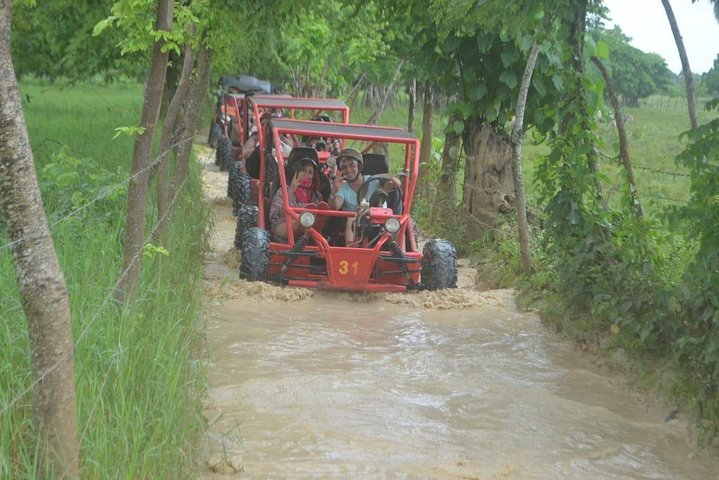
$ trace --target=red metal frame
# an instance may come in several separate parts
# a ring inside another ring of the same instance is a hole
[[[364,142],[384,142],[405,145],[404,170],[407,174],[402,201],[402,213],[395,215],[390,209],[374,207],[366,211],[374,224],[383,224],[389,216],[400,220],[400,230],[393,235],[383,230],[372,245],[366,242],[360,247],[331,246],[322,233],[313,227],[304,230],[307,243],[299,254],[293,248],[298,244],[294,234],[289,228],[287,243],[272,241],[269,246],[270,262],[268,277],[285,279],[289,285],[305,287],[366,291],[392,291],[399,292],[419,283],[421,254],[418,250],[410,251],[406,237],[414,235],[410,214],[418,176],[420,142],[414,135],[402,129],[352,124],[325,124],[318,122],[284,119],[271,122],[276,152],[281,151],[280,135],[324,136]],[[288,226],[292,220],[298,221],[302,212],[312,212],[317,218],[328,217],[354,218],[356,212],[299,208],[289,206],[287,191],[287,182],[283,161],[279,169],[280,187],[283,191],[284,209]],[[264,200],[264,189],[265,158],[262,156],[258,225],[265,229]],[[386,248],[390,242],[395,242],[401,252],[401,259]]]
[[[251,109],[255,124],[258,128],[258,142],[260,146],[260,177],[254,183],[260,198],[264,198],[264,191],[266,171],[266,133],[260,126],[260,121],[263,114],[270,114],[276,110],[288,110],[290,119],[294,119],[298,112],[310,112],[309,116],[315,116],[325,112],[339,112],[342,117],[341,124],[349,124],[350,109],[342,100],[327,98],[299,97],[292,97],[288,95],[255,95],[246,99],[247,107]],[[265,229],[265,201],[258,201],[258,226]],[[344,148],[344,139],[340,146]],[[276,149],[279,144],[277,139]],[[282,152],[281,147],[277,152]]]

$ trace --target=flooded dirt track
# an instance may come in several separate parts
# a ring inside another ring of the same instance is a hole
[[[205,478],[536,479],[719,479],[719,461],[706,452],[696,451],[689,440],[685,421],[680,417],[665,423],[666,410],[658,408],[627,388],[624,381],[594,365],[592,359],[545,330],[535,315],[515,311],[510,291],[476,292],[471,287],[471,273],[463,266],[465,286],[454,292],[364,295],[294,289],[237,280],[236,254],[231,250],[234,225],[229,206],[218,203],[214,255],[207,260],[205,313],[210,361],[210,388],[206,414],[211,423],[208,444],[214,452]],[[209,164],[205,177],[223,177]]]

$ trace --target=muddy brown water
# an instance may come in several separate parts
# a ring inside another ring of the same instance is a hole
[[[473,287],[472,270],[461,261],[460,288],[447,292],[366,295],[306,290],[240,281],[237,277],[238,254],[232,249],[234,222],[229,204],[224,200],[227,176],[208,163],[205,167],[206,196],[217,205],[213,251],[206,261],[204,317],[207,325],[210,384],[205,413],[209,421],[205,478],[591,479],[719,479],[719,462],[710,452],[694,447],[684,416],[665,422],[668,411],[627,386],[626,380],[597,365],[593,359],[544,329],[536,315],[515,310],[511,291],[477,292]]]

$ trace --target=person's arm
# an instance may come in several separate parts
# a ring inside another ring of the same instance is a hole
[[[246,140],[242,147],[241,152],[241,159],[245,160],[252,154],[255,149],[257,145],[257,137],[255,133]]]
[[[344,184],[344,180],[339,174],[334,177],[332,182],[332,186],[331,191],[329,198],[329,202],[330,207],[336,210],[340,210],[344,204],[344,200],[343,196],[339,193],[340,187]]]
[[[383,182],[383,184],[387,186],[390,190],[394,190],[401,186],[401,181],[398,177],[394,176],[391,177],[391,178]]]

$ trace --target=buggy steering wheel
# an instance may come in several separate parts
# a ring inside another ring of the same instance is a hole
[[[394,190],[386,190],[382,188],[381,184],[392,180],[394,176],[387,174],[379,174],[373,176],[368,180],[363,183],[357,193],[357,202],[359,206],[365,198],[369,189],[373,182],[377,182],[379,184],[368,200],[370,207],[380,207],[384,202],[388,201],[388,208],[394,210],[401,201],[402,196],[401,187],[397,186]],[[390,196],[394,193],[393,197],[390,201]]]

